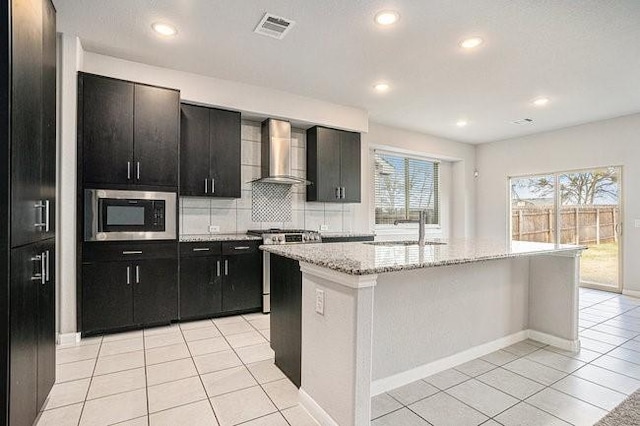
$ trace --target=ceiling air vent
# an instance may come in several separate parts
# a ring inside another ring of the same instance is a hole
[[[266,13],[257,26],[254,31],[256,33],[271,37],[277,39],[283,39],[295,24],[292,20],[277,16],[272,14]]]
[[[533,124],[533,119],[527,118],[522,119],[516,120],[511,122],[511,124],[518,125],[522,125]]]

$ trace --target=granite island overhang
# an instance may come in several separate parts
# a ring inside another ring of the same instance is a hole
[[[302,274],[302,369],[300,401],[323,425],[369,425],[371,397],[476,358],[528,338],[568,350],[578,350],[578,290],[581,246],[481,240],[430,240],[424,247],[405,242],[348,243],[260,246],[267,252],[299,261]],[[323,297],[323,314],[316,312],[318,293]]]

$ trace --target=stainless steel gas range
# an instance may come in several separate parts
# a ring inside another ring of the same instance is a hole
[[[322,243],[321,235],[316,231],[303,230],[299,229],[269,229],[267,230],[248,230],[247,234],[262,237],[264,245],[304,244],[315,243]],[[270,313],[270,256],[268,252],[263,252],[263,313]]]

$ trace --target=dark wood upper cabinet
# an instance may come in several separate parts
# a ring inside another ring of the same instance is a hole
[[[216,109],[210,109],[210,176],[212,183],[211,194],[216,197],[241,198],[241,116],[239,112]]]
[[[89,74],[80,74],[79,81],[79,108],[81,104],[78,126],[82,133],[78,135],[82,143],[82,157],[83,179],[86,184],[127,184],[133,181],[133,129],[134,83],[127,82]]]
[[[13,188],[11,192],[11,246],[15,247],[41,240],[41,228],[37,226],[41,221],[41,209],[34,207],[41,202],[41,184],[42,170],[40,166],[42,154],[43,86],[42,76],[43,72],[43,41],[42,6],[40,1],[14,1],[12,11],[13,30],[12,45],[11,113],[11,183]]]
[[[91,74],[79,73],[79,98],[78,135],[82,150],[78,160],[82,162],[83,179],[84,185],[89,187],[130,186],[136,185],[177,187],[178,175],[179,121],[179,91],[151,86]]]
[[[134,138],[135,183],[143,185],[177,187],[178,181],[179,115],[179,99],[180,95],[178,91],[136,84],[134,100]]]
[[[181,164],[181,174],[180,191],[181,195],[232,198],[241,198],[241,117],[239,112],[229,111],[186,104],[182,104],[181,123],[181,144],[180,148]]]
[[[361,200],[361,148],[360,134],[317,126],[307,130],[307,179],[312,183],[307,188],[307,201],[357,203]]]
[[[180,154],[181,168],[180,191],[182,195],[193,196],[203,196],[208,195],[210,183],[209,179],[210,173],[210,164],[209,117],[209,108],[183,104],[181,106],[181,139]]]

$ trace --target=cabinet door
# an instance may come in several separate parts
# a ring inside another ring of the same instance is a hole
[[[134,323],[139,324],[152,324],[171,321],[178,319],[178,290],[177,286],[178,276],[178,265],[177,258],[173,259],[159,259],[139,261],[135,263],[133,272],[134,278]]]
[[[83,167],[83,178],[85,183],[93,185],[112,184],[125,184],[133,182],[133,122],[134,84],[109,78],[87,74],[81,74],[79,83],[82,108],[82,113],[80,126],[83,151],[82,155]]]
[[[341,185],[343,188],[343,195],[342,202],[360,203],[361,199],[361,145],[359,133],[341,131],[341,152],[340,156],[341,162]]]
[[[255,254],[223,256],[223,265],[222,308],[226,312],[240,311],[258,309],[262,307],[262,258],[261,253],[253,253]]]
[[[275,363],[296,386],[301,387],[301,340],[302,328],[301,324],[302,318],[302,275],[298,261],[271,254],[270,259],[271,299],[271,346],[275,352]]]
[[[37,377],[38,381],[37,390],[37,406],[42,407],[55,381],[55,374],[56,370],[55,365],[55,240],[49,240],[41,244],[41,252],[44,257],[43,267],[44,271],[44,281],[39,283],[38,288],[38,330],[37,353]]]
[[[96,262],[94,263],[85,263],[82,267],[82,289],[83,332],[87,333],[124,327],[133,325],[133,300],[134,268],[132,264],[127,262]]]
[[[239,112],[228,111],[215,109],[210,109],[210,156],[212,187],[212,194],[216,197],[241,198],[241,121]]]
[[[42,211],[43,219],[48,224],[43,230],[43,240],[55,236],[56,186],[56,61],[56,12],[50,0],[43,0],[43,71],[42,75],[43,83],[43,122],[42,130],[43,134],[42,143],[42,157],[41,200],[48,202],[47,207]]]
[[[339,131],[332,129],[317,127],[315,130],[315,137],[309,138],[308,155],[308,179],[312,181],[312,185],[316,187],[310,192],[308,192],[307,201],[341,202],[338,193],[338,189],[341,185],[340,171],[341,140]],[[315,191],[315,197],[311,196]]]
[[[134,154],[135,168],[134,172],[137,184],[148,185],[177,187],[178,175],[179,120],[180,116],[179,92],[174,90],[135,84]]]
[[[31,425],[37,416],[37,339],[38,290],[41,283],[39,275],[41,270],[40,247],[36,244],[22,247],[11,251],[10,311],[10,360],[9,425]]]
[[[209,195],[211,189],[210,174],[209,109],[204,107],[182,104],[181,107],[181,129],[180,160],[181,164],[180,173],[181,177],[180,182],[180,195],[199,196]]]
[[[182,257],[180,265],[180,315],[181,319],[202,317],[210,316],[221,312],[222,308],[222,261],[221,257]]]
[[[12,1],[12,65],[11,146],[11,181],[12,185],[11,196],[11,246],[15,247],[41,239],[41,230],[36,224],[41,222],[40,209],[35,207],[41,196],[41,156],[42,132],[42,0]]]

